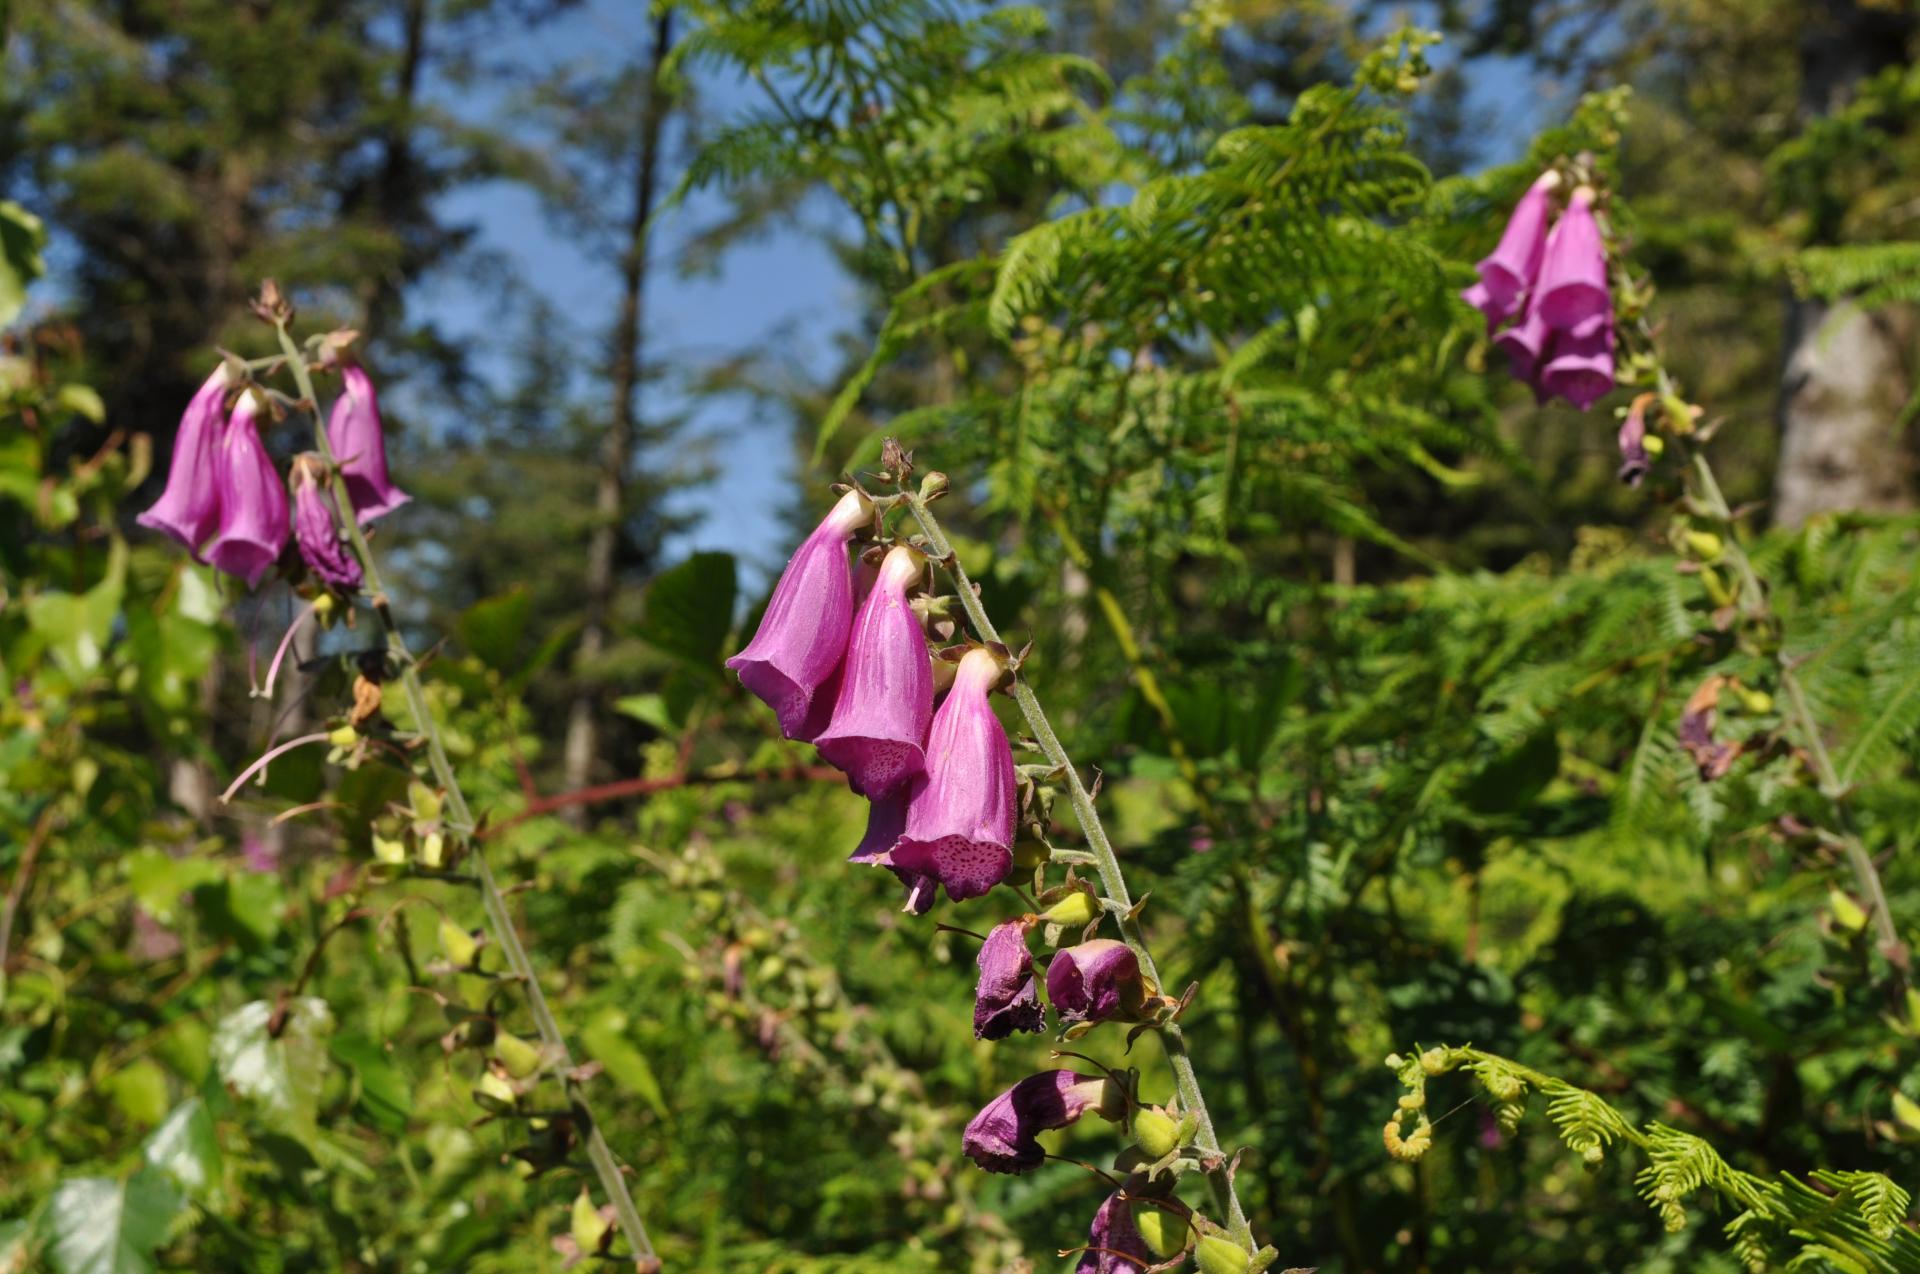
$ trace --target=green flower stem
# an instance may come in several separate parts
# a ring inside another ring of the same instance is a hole
[[[415,661],[391,615],[376,561],[359,523],[343,480],[331,482],[341,520],[362,566],[377,625],[399,669],[399,676],[413,720],[425,741],[430,769],[443,789],[451,817],[447,824],[464,839],[492,936],[526,994],[528,1006],[541,1040],[557,1063],[569,1103],[583,1129],[586,1153],[641,1270],[658,1270],[659,1261],[620,1168],[602,1134],[599,1121],[581,1084],[571,1077],[576,1064],[546,998],[475,831],[473,816],[449,759],[439,725],[428,704]],[[305,404],[312,410],[316,448],[337,476],[338,468],[306,361],[282,321],[275,324],[278,338]]]
[[[1899,954],[1903,947],[1880,874],[1864,844],[1851,829],[1844,801],[1846,790],[1796,670],[1783,651],[1777,660],[1777,677],[1786,702],[1785,715],[1811,762],[1823,796],[1828,800],[1836,822],[1835,835],[1839,838],[1857,888],[1865,899],[1877,937],[1902,989],[1908,978]],[[1692,460],[1688,471],[1695,494],[1710,514],[1726,527],[1724,557],[1738,575],[1743,608],[1757,619],[1771,616],[1763,584],[1734,532],[1734,514],[1719,485],[1703,449],[1689,448]],[[1663,389],[1672,392],[1663,370],[1661,374]]]
[[[1072,806],[1082,827],[1105,898],[1114,906],[1120,935],[1135,954],[1143,971],[1157,983],[1161,979],[1133,910],[1134,905],[1116,855],[1091,796],[1027,681],[1016,672],[1012,694],[1046,759],[1063,772]],[[1221,1149],[1180,1025],[1171,1021],[1156,1028],[1173,1072],[1181,1107],[1196,1119],[1195,1146],[1221,1163],[1206,1173],[1209,1187],[1235,1239],[1250,1251],[1255,1247],[1249,1224],[1234,1187],[1229,1163]],[[948,539],[922,496],[902,485],[901,495],[923,532],[929,553],[949,572],[974,629],[983,640],[1004,645]]]

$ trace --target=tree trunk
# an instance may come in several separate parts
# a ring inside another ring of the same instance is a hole
[[[1898,306],[1867,314],[1851,302],[1789,301],[1780,400],[1781,451],[1775,479],[1773,513],[1776,523],[1792,527],[1821,512],[1846,509],[1899,510],[1914,506],[1915,459],[1898,429],[1898,413],[1914,388],[1909,359],[1918,326],[1912,309]],[[1802,77],[1799,112],[1803,124],[1843,107],[1859,82],[1889,65],[1904,63],[1914,31],[1914,19],[1899,6],[1876,5],[1867,0],[1832,0],[1807,5],[1800,52]]]
[[[616,553],[620,536],[627,472],[631,463],[636,429],[635,398],[641,372],[648,225],[655,200],[661,133],[669,104],[661,70],[672,43],[672,11],[668,8],[656,18],[640,110],[634,193],[626,250],[621,261],[622,295],[612,340],[612,401],[608,428],[603,439],[595,501],[596,523],[589,542],[585,588],[586,617],[575,665],[578,688],[570,708],[563,755],[564,784],[569,790],[586,785],[590,778],[599,740],[600,691],[595,665],[607,646],[609,613],[616,580]]]

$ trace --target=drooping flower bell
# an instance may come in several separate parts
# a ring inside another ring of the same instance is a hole
[[[169,535],[196,556],[218,527],[219,517],[218,470],[221,442],[225,427],[224,396],[229,383],[228,367],[223,361],[194,394],[182,416],[175,438],[166,485],[157,501],[137,517],[138,524]]]
[[[1018,1031],[1037,1032],[1044,1030],[1044,1010],[1038,999],[1033,963],[1026,940],[1032,923],[1025,917],[1001,923],[990,931],[977,956],[979,972],[974,1015],[975,1038],[999,1041]]]
[[[328,475],[323,458],[310,452],[295,457],[290,475],[293,494],[295,540],[303,559],[318,578],[330,588],[343,591],[357,589],[362,581],[362,565],[343,542],[335,520],[335,506],[328,490]]]
[[[1645,411],[1653,395],[1643,394],[1632,403],[1617,435],[1617,442],[1622,462],[1617,474],[1618,480],[1630,486],[1637,487],[1651,468],[1653,458],[1664,449],[1663,441],[1656,435],[1649,436],[1646,428]]]
[[[1553,334],[1540,314],[1532,298],[1519,319],[1494,338],[1494,344],[1507,355],[1513,377],[1530,385],[1535,385],[1541,356],[1546,350]]]
[[[364,525],[408,502],[411,497],[399,489],[390,478],[378,402],[372,382],[364,370],[356,365],[348,365],[342,370],[343,391],[336,400],[328,422],[328,437],[358,521]]]
[[[1109,939],[1097,939],[1060,950],[1050,960],[1047,971],[1048,996],[1063,1020],[1097,1022],[1123,1011],[1140,1007],[1143,988],[1137,956],[1125,943]]]
[[[1609,313],[1589,319],[1572,331],[1556,332],[1549,345],[1546,360],[1539,371],[1535,384],[1543,397],[1561,396],[1583,412],[1613,389],[1614,381],[1614,330]]]
[[[935,878],[955,902],[987,893],[1006,876],[1012,865],[1011,846],[1015,821],[1015,776],[1010,743],[987,698],[1003,671],[997,655],[977,647],[962,658],[952,688],[933,720],[928,737],[925,774],[913,782],[905,829],[891,856],[892,866]]]
[[[822,758],[847,773],[850,787],[874,800],[889,795],[924,770],[924,746],[932,714],[933,676],[925,637],[906,593],[922,574],[924,557],[915,550],[901,545],[889,551],[851,626],[835,702],[828,727],[814,739]]]
[[[963,1136],[963,1151],[978,1167],[991,1172],[1022,1174],[1039,1166],[1046,1157],[1036,1138],[1040,1132],[1069,1126],[1092,1108],[1111,1120],[1125,1117],[1125,1096],[1114,1081],[1101,1077],[1088,1078],[1068,1069],[1040,1072],[1016,1083],[984,1107],[968,1124]]]
[[[216,471],[220,517],[215,536],[204,552],[208,563],[254,587],[284,549],[290,532],[287,492],[258,434],[256,421],[258,409],[255,393],[248,391],[236,402],[221,440]]]
[[[774,709],[784,734],[790,739],[811,740],[826,726],[826,712],[810,712],[817,697],[832,706],[819,692],[839,670],[846,647],[853,614],[853,586],[847,546],[855,531],[872,519],[871,502],[858,490],[848,491],[794,553],[773,592],[753,640],[727,663],[748,690]]]
[[[903,909],[911,914],[922,915],[932,908],[937,896],[936,882],[930,877],[902,870],[891,863],[891,851],[900,838],[906,823],[907,794],[898,790],[890,796],[870,802],[867,828],[861,841],[849,857],[848,862],[888,867],[907,889],[907,898]]]
[[[1519,311],[1541,268],[1547,240],[1552,193],[1561,180],[1556,172],[1549,171],[1536,180],[1516,205],[1495,251],[1476,265],[1481,281],[1461,295],[1485,315],[1491,330]]]
[[[1572,331],[1593,320],[1611,317],[1612,308],[1608,285],[1605,248],[1592,210],[1594,191],[1585,186],[1576,189],[1548,238],[1536,285],[1541,319],[1558,331]]]

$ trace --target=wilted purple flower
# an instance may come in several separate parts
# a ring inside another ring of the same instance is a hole
[[[1481,283],[1461,294],[1465,300],[1483,312],[1492,328],[1517,313],[1543,264],[1552,192],[1559,182],[1558,174],[1550,171],[1539,177],[1517,203],[1495,251],[1477,265]]]
[[[936,878],[955,902],[984,894],[1004,879],[1012,864],[1011,845],[1014,827],[1015,775],[1009,741],[987,698],[1001,674],[1001,663],[993,653],[979,647],[965,654],[956,672],[953,686],[932,722],[926,749],[926,771],[912,786],[905,830],[892,852],[892,866]]]
[[[1142,987],[1137,957],[1125,943],[1109,939],[1096,939],[1057,951],[1049,962],[1047,972],[1048,997],[1064,1021],[1101,1021],[1128,1007],[1137,1007]]]
[[[327,472],[321,457],[314,453],[305,453],[295,458],[291,473],[294,513],[294,536],[302,556],[318,578],[331,588],[349,590],[357,588],[362,582],[362,565],[342,542],[334,517],[334,506],[327,492]]]
[[[903,792],[870,802],[868,825],[860,843],[849,857],[848,862],[888,867],[906,887],[909,893],[903,910],[919,916],[931,909],[936,897],[936,882],[927,876],[902,870],[892,864],[891,851],[900,838],[906,823],[907,795]]]
[[[408,502],[411,498],[391,482],[376,394],[367,372],[355,364],[342,370],[343,389],[329,417],[328,438],[358,520],[363,525]]]
[[[1075,1274],[1137,1274],[1154,1267],[1157,1261],[1177,1257],[1186,1248],[1191,1225],[1190,1210],[1173,1197],[1148,1194],[1145,1178],[1135,1174],[1104,1201],[1093,1217],[1088,1243],[1075,1270]]]
[[[218,470],[219,451],[224,428],[224,396],[228,383],[228,367],[223,361],[188,402],[177,430],[166,486],[158,500],[137,518],[139,524],[170,536],[195,555],[217,528],[219,519]]]
[[[244,393],[234,407],[221,442],[216,473],[219,496],[219,520],[215,538],[205,551],[206,560],[219,570],[244,580],[251,588],[282,553],[289,535],[289,516],[286,490],[261,441],[256,426],[257,405],[253,392]]]
[[[1543,396],[1560,396],[1583,411],[1612,390],[1614,383],[1614,331],[1610,314],[1603,314],[1570,331],[1556,332],[1548,348],[1546,360],[1537,377],[1537,388]]]
[[[1001,923],[990,931],[977,956],[979,974],[973,1023],[977,1039],[1000,1040],[1017,1031],[1038,1032],[1044,1030],[1044,1011],[1038,999],[1032,959],[1026,942],[1031,923],[1026,917]]]
[[[1537,282],[1537,305],[1544,322],[1556,329],[1569,332],[1591,321],[1611,315],[1605,248],[1592,211],[1594,191],[1584,186],[1574,192],[1548,239]]]
[[[847,772],[851,788],[871,798],[884,797],[924,770],[924,746],[932,713],[933,680],[926,640],[906,594],[909,587],[919,579],[924,558],[912,548],[896,547],[887,553],[876,580],[851,625],[837,696],[827,728],[814,740],[823,759]]]
[[[773,708],[787,738],[809,740],[825,725],[824,713],[808,715],[815,699],[839,669],[846,648],[853,611],[853,589],[847,544],[856,529],[872,517],[871,505],[864,493],[849,491],[794,553],[774,590],[753,640],[726,664],[738,674],[742,685]]]
[[[1045,1155],[1037,1141],[1038,1132],[1070,1126],[1087,1110],[1115,1100],[1106,1078],[1088,1078],[1066,1069],[1041,1072],[1016,1083],[983,1108],[968,1124],[963,1137],[963,1152],[985,1171],[1020,1174],[1039,1166]]]
[[[1631,406],[1618,432],[1617,440],[1622,460],[1617,476],[1620,481],[1636,488],[1651,468],[1651,454],[1646,445],[1645,410],[1649,396],[1641,395]]]

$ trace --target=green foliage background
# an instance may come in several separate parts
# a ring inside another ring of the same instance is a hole
[[[1765,492],[1772,299],[1784,289],[1911,302],[1912,71],[1884,71],[1851,106],[1801,128],[1752,116],[1789,72],[1706,102],[1718,80],[1673,78],[1673,48],[1722,67],[1767,44],[1782,6],[1605,5],[1626,36],[1615,63],[1573,66],[1644,91],[1592,93],[1543,126],[1525,161],[1468,175],[1449,171],[1445,84],[1423,35],[1384,33],[1364,6],[949,8],[905,0],[685,5],[675,73],[737,75],[758,90],[752,115],[707,124],[680,184],[733,201],[713,249],[810,194],[845,212],[836,247],[870,302],[862,339],[830,386],[737,376],[796,419],[799,521],[816,518],[831,475],[870,469],[887,434],[954,479],[946,512],[998,624],[1035,644],[1030,673],[1110,817],[1172,987],[1199,986],[1185,1023],[1256,1230],[1292,1265],[1344,1270],[1914,1269],[1907,1201],[1912,1182],[1915,1010],[1832,894],[1851,888],[1775,704],[1727,706],[1722,733],[1757,742],[1728,778],[1703,782],[1675,735],[1687,695],[1714,674],[1765,686],[1769,664],[1731,639],[1665,533],[1677,476],[1617,490],[1608,412],[1538,411],[1507,383],[1477,317],[1454,299],[1521,188],[1554,156],[1594,151],[1671,325],[1669,363],[1715,414],[1736,500]],[[435,183],[525,162],[497,138],[400,133],[365,36],[377,7],[332,6],[321,55],[271,99],[197,107],[203,139],[167,127],[169,106],[76,87],[117,82],[130,46],[23,4],[38,59],[5,104],[36,189],[81,242],[70,302],[12,327],[0,369],[0,863],[7,884],[0,977],[0,1270],[552,1270],[583,1173],[536,1128],[477,1103],[475,1027],[532,1033],[509,987],[447,967],[442,927],[477,928],[480,905],[459,882],[379,866],[370,825],[408,795],[398,767],[291,754],[227,808],[204,802],[262,748],[290,696],[316,721],[346,704],[348,635],[325,637],[273,706],[249,696],[247,647],[285,622],[283,600],[253,603],[131,525],[182,392],[212,342],[251,343],[238,310],[251,271],[283,274],[317,317],[365,314],[396,363],[449,369],[459,358],[404,321],[403,288],[456,246],[426,210]],[[421,478],[407,561],[401,612],[428,637],[431,699],[556,1006],[669,1269],[815,1272],[1064,1269],[1106,1187],[1064,1162],[1019,1179],[982,1176],[957,1154],[964,1119],[1048,1056],[1045,1042],[974,1043],[968,1026],[974,940],[899,917],[892,879],[843,867],[864,815],[722,672],[760,600],[726,553],[661,568],[659,487],[637,483],[621,615],[619,799],[552,804],[560,660],[578,624],[557,549],[585,542],[593,415],[541,412],[555,352],[528,338],[525,392]],[[1852,828],[1878,858],[1903,934],[1920,903],[1915,522],[1849,514],[1747,543],[1847,783]],[[181,39],[191,80],[223,91],[255,73],[258,31],[192,4],[127,21],[128,41]],[[220,149],[259,159],[232,210],[261,234],[207,237],[175,179]],[[0,323],[46,268],[43,225],[19,203],[0,203]],[[319,163],[399,136],[422,162],[376,200]],[[1433,1147],[1414,1165],[1389,1157],[1379,1132],[1408,1083],[1428,1093]],[[187,236],[158,275],[125,254],[127,210],[159,189],[158,242]],[[1094,1035],[1081,1044],[1170,1090],[1156,1050]],[[354,229],[354,248],[253,208],[257,198]],[[1104,1126],[1059,1135],[1058,1154],[1100,1162],[1118,1148]],[[983,930],[1017,906],[1009,894],[950,909],[952,923]],[[1727,1225],[1776,1181],[1795,1219]],[[1424,1075],[1417,1050],[1446,1044],[1478,1081]],[[1567,66],[1555,30],[1536,30],[1528,55]],[[1550,1118],[1525,1118],[1511,1087],[1522,1076]],[[162,139],[121,148],[122,111]],[[490,505],[484,536],[461,519],[476,488]],[[468,5],[447,21],[520,21]],[[1469,53],[1500,26],[1455,29]],[[288,140],[286,117],[333,126]]]

